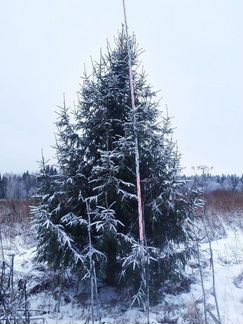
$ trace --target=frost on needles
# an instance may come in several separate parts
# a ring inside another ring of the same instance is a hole
[[[39,176],[38,203],[34,209],[38,243],[37,260],[48,263],[54,269],[71,269],[82,278],[89,276],[89,254],[92,253],[97,277],[110,285],[127,287],[134,292],[139,292],[141,287],[141,267],[143,254],[139,245],[134,145],[134,131],[137,132],[139,146],[143,209],[146,235],[147,252],[150,287],[158,290],[167,279],[175,283],[185,280],[184,268],[188,259],[194,251],[188,224],[193,223],[193,211],[197,204],[197,196],[195,192],[186,190],[183,182],[180,178],[179,154],[172,138],[173,133],[168,115],[161,114],[155,92],[147,82],[145,73],[141,70],[139,59],[140,52],[133,36],[129,39],[132,55],[136,104],[136,126],[134,130],[129,81],[126,37],[123,30],[116,40],[116,46],[112,50],[108,44],[105,54],[101,54],[99,61],[93,64],[91,75],[84,74],[79,95],[79,102],[74,110],[67,108],[65,104],[58,111],[56,154],[58,162],[58,171],[55,175],[49,172],[50,168],[43,161]],[[92,240],[92,248],[88,245]],[[89,242],[89,232],[92,238]]]

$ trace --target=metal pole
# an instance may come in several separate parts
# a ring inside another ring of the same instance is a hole
[[[134,84],[132,68],[131,48],[130,47],[129,40],[128,27],[126,11],[125,0],[123,0],[123,7],[124,15],[125,29],[127,45],[128,57],[129,76],[130,88],[131,96],[131,100],[133,115],[133,126],[135,141],[135,154],[136,174],[136,178],[137,196],[138,206],[139,228],[139,233],[140,241],[143,245],[144,243],[145,238],[144,229],[144,225],[142,207],[141,191],[140,170],[139,161],[140,163],[139,153],[139,149],[137,132],[136,125],[137,121],[136,120],[136,110],[134,88]]]

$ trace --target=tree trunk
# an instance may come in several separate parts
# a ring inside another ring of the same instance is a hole
[[[116,260],[117,254],[117,245],[115,240],[113,239],[108,239],[107,242],[107,254],[106,252],[107,258],[106,277],[106,281],[108,285],[113,286],[117,284],[117,279],[118,267],[117,258]]]

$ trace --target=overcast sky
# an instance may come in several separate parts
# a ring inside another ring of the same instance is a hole
[[[181,161],[186,173],[191,173],[191,166],[202,164],[214,167],[214,173],[233,173],[242,174],[243,156],[243,90],[243,0],[127,0],[127,8],[130,31],[135,32],[139,45],[146,50],[141,57],[149,81],[155,88],[161,90],[162,104],[167,104],[175,129],[174,139],[178,141],[179,150],[183,156]],[[105,48],[107,38],[112,43],[123,21],[122,0],[2,0],[0,10],[0,172],[20,172],[37,170],[42,148],[46,157],[51,158],[55,153],[51,147],[55,142],[54,136],[57,105],[61,105],[63,93],[65,91],[67,103],[72,106],[76,98],[84,63],[90,70],[90,56],[98,60],[100,48]]]

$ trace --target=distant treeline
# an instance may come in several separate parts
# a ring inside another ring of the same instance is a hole
[[[37,174],[29,173],[29,171],[27,171],[22,174],[12,174],[14,173],[9,174],[7,173],[0,175],[0,199],[26,199],[30,198],[35,194],[37,183]],[[57,170],[52,166],[50,166],[49,169],[50,174],[56,174]]]
[[[217,190],[235,191],[242,192],[243,190],[243,174],[242,176],[232,175],[224,175],[226,174],[219,175],[212,175],[210,173],[201,175],[185,176],[185,174],[182,178],[187,182],[186,186],[191,188],[192,187],[199,187],[203,188],[206,192],[219,191]]]
[[[37,174],[32,174],[27,171],[21,175],[11,174],[6,174],[0,175],[0,199],[26,199],[32,197],[35,193],[35,189],[37,185]],[[186,187],[203,187],[206,192],[210,192],[220,190],[243,191],[243,176],[231,175],[218,175],[205,174],[201,175],[186,176],[183,174],[182,178],[186,183]],[[57,171],[54,167],[50,166],[49,170],[50,174],[56,174]]]
[[[25,199],[30,197],[34,193],[34,189],[36,184],[36,176],[31,174],[27,171],[28,172],[24,172],[22,175],[10,174],[6,174],[0,175],[0,199]]]

